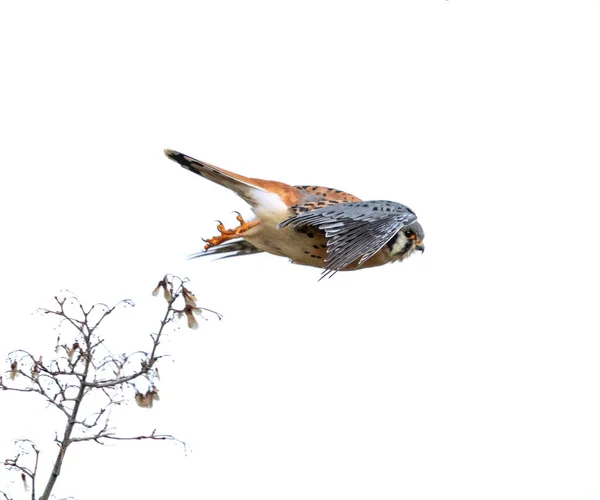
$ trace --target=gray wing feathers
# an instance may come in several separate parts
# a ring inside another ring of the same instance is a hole
[[[279,224],[280,228],[288,226],[295,228],[311,226],[323,231],[328,240],[327,247],[328,256],[325,260],[325,275],[331,274],[344,269],[357,260],[359,266],[375,254],[406,225],[415,221],[417,217],[408,207],[398,203],[386,201],[368,201],[364,202],[343,203],[333,206],[327,206],[299,214]]]

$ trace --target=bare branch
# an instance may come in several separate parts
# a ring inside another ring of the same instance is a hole
[[[72,442],[94,441],[104,445],[103,440],[124,441],[158,440],[167,440],[179,443],[187,453],[187,444],[183,441],[169,434],[157,434],[155,429],[150,435],[141,435],[128,437],[115,435],[107,431],[93,436],[73,438]]]
[[[35,493],[37,472],[39,460],[40,451],[32,441],[27,439],[22,439],[14,441],[20,450],[14,459],[5,459],[4,465],[8,470],[20,472],[21,479],[26,490],[27,490],[28,486],[27,480],[29,479],[31,483],[31,496],[32,500],[36,500]],[[33,469],[20,463],[19,461],[21,457],[31,455],[32,451],[34,455]],[[5,498],[9,498],[6,493],[2,492]]]
[[[9,353],[7,378],[0,377],[0,390],[39,394],[47,405],[58,409],[66,419],[63,431],[55,433],[55,440],[59,448],[52,471],[39,500],[48,500],[61,472],[67,450],[72,443],[92,441],[103,445],[110,441],[156,440],[178,442],[186,449],[185,443],[169,434],[150,433],[133,436],[120,436],[110,425],[111,408],[133,398],[140,407],[151,408],[159,399],[159,390],[154,383],[159,380],[157,363],[166,355],[158,353],[168,326],[185,315],[189,328],[199,328],[195,316],[203,317],[202,312],[209,312],[221,319],[221,314],[198,306],[194,294],[186,287],[187,281],[171,275],[165,275],[152,294],[156,296],[162,288],[167,306],[157,331],[149,334],[150,342],[148,349],[126,354],[114,355],[106,345],[106,339],[98,333],[100,324],[120,306],[134,306],[133,301],[123,300],[111,307],[100,302],[87,309],[74,295],[54,296],[54,309],[40,309],[41,313],[59,318],[59,328],[67,330],[70,339],[65,343],[59,334],[54,347],[56,356],[44,362],[42,356],[36,356],[22,349]],[[32,442],[26,440],[19,443],[19,451],[15,456],[4,461],[5,467],[21,474],[25,485],[31,484],[32,500],[36,500],[35,487],[40,452]],[[102,397],[92,400],[97,408],[84,415],[81,409],[83,401],[88,394],[97,394]],[[147,387],[144,393],[136,389],[137,380],[143,380]],[[1,492],[5,500],[12,500],[7,493]]]

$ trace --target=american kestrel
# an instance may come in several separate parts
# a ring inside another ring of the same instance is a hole
[[[172,150],[166,149],[167,157],[194,173],[230,189],[252,206],[256,219],[246,222],[238,212],[237,220],[240,224],[234,229],[227,229],[219,222],[217,228],[220,234],[205,241],[205,251],[192,256],[215,255],[226,257],[250,254],[264,251],[275,255],[288,257],[292,262],[324,269],[321,277],[334,275],[337,271],[355,270],[403,260],[417,250],[424,252],[424,232],[414,212],[404,205],[389,201],[363,201],[354,195],[335,189],[310,185],[292,186],[281,182],[249,178],[217,167]]]

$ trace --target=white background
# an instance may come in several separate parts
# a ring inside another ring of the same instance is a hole
[[[596,1],[420,1],[390,2],[84,2],[6,2],[0,9],[1,68],[1,310],[0,355],[19,347],[48,353],[56,338],[53,320],[30,314],[66,287],[87,303],[132,298],[138,306],[114,317],[106,333],[116,352],[142,347],[162,316],[165,303],[149,293],[166,272],[188,277],[201,305],[221,312],[225,317],[171,333],[164,350],[173,355],[161,368],[161,401],[150,411],[130,403],[113,417],[125,434],[168,431],[189,443],[190,453],[165,442],[72,447],[55,493],[85,499],[125,498],[284,499],[600,499],[600,333],[598,317],[598,182],[600,123],[600,9]],[[426,232],[426,252],[399,264],[345,274],[318,283],[319,272],[267,254],[220,261],[184,259],[215,232],[215,218],[233,224],[233,210],[250,211],[233,194],[178,167],[162,155],[166,146],[245,175],[297,184],[317,184],[345,190],[365,199],[390,199],[414,208]],[[1,393],[0,459],[9,458],[12,438],[34,437],[43,449],[41,478],[45,479],[57,448],[51,443],[59,416],[30,397]],[[0,487],[24,499],[18,478],[1,471]]]

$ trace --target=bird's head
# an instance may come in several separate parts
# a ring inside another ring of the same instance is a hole
[[[390,251],[390,257],[392,262],[399,260],[402,261],[409,256],[416,250],[417,250],[423,253],[425,248],[423,242],[424,236],[424,232],[420,224],[416,221],[403,227],[387,244]]]

